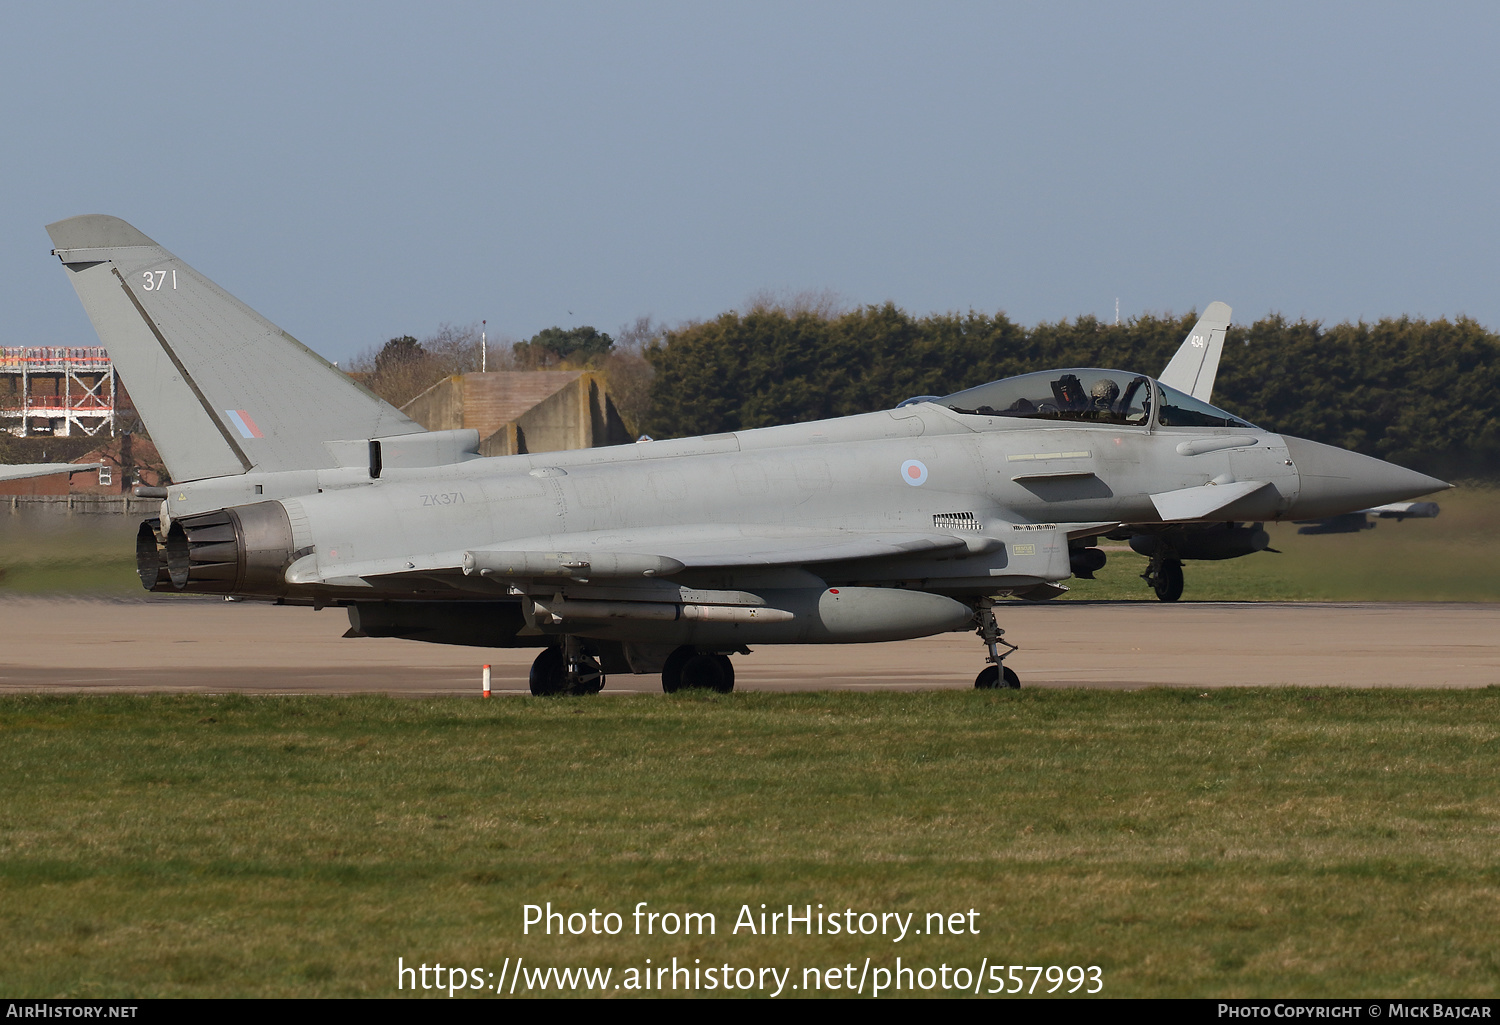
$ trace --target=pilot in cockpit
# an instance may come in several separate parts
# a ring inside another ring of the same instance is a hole
[[[1091,412],[1095,418],[1108,418],[1113,416],[1116,411],[1114,405],[1119,395],[1119,387],[1112,379],[1104,378],[1097,381],[1091,388]]]

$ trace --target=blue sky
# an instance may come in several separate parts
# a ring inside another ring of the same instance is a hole
[[[1500,328],[1500,201],[1495,169],[1500,152],[1500,8],[1493,4],[1269,3],[1240,4],[948,3],[14,4],[0,36],[0,303],[0,344],[90,344],[94,334],[53,258],[43,224],[82,212],[120,215],[328,358],[339,360],[392,336],[487,319],[493,335],[522,338],[552,324],[613,329],[645,313],[669,323],[712,316],[763,290],[832,290],[852,304],[892,301],[911,311],[1002,310],[1023,323],[1093,314],[1185,311],[1222,298],[1244,323],[1271,311],[1323,320],[1465,314]]]

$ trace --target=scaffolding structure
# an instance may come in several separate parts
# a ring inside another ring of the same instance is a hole
[[[0,347],[0,429],[21,437],[36,435],[67,437],[77,431],[88,437],[115,433],[117,383],[114,369],[105,347]]]

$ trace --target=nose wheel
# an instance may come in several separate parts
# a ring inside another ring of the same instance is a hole
[[[1184,588],[1184,577],[1182,563],[1178,558],[1158,555],[1153,557],[1142,577],[1153,590],[1159,600],[1166,602],[1175,602],[1181,599]]]
[[[991,663],[975,679],[975,689],[1020,689],[1019,675],[1003,664],[1003,659],[1019,648],[1003,639],[1004,630],[999,627],[993,612],[993,603],[987,600],[978,609],[978,624],[976,632],[988,649],[987,662]],[[1007,650],[1002,654],[998,649],[1003,645]]]
[[[1020,683],[1018,675],[1011,669],[1002,665],[998,666],[991,665],[985,668],[977,677],[975,683],[975,689],[1020,689]]]

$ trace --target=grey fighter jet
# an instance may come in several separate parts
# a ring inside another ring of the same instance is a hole
[[[989,650],[978,687],[1018,686],[994,612],[997,597],[1053,593],[1072,572],[1069,544],[1129,523],[1313,518],[1421,496],[1446,484],[1373,458],[1263,430],[1143,374],[1089,367],[1029,374],[889,411],[727,434],[586,450],[481,458],[473,430],[426,432],[131,226],[113,217],[89,214],[49,225],[55,252],[125,382],[172,476],[158,515],[140,526],[137,565],[146,588],[348,609],[352,634],[482,646],[540,648],[530,676],[534,694],[597,692],[608,674],[660,672],[664,688],[733,688],[732,655],[761,644],[883,641],[975,629]]]

